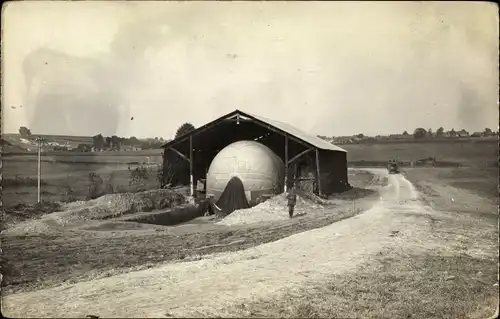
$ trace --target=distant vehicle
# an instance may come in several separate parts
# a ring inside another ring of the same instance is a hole
[[[399,174],[400,172],[397,162],[394,160],[390,160],[387,166],[388,172],[390,174]]]

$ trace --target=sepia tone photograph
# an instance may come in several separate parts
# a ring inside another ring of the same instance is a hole
[[[499,288],[499,22],[498,5],[489,2],[361,1],[4,1],[1,18],[1,188],[0,267],[2,317],[12,318],[238,318],[498,318]]]

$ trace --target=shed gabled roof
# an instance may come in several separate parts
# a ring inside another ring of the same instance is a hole
[[[194,134],[203,130],[210,126],[212,126],[223,120],[232,118],[237,115],[259,122],[264,125],[269,125],[277,130],[290,135],[318,149],[343,152],[347,152],[347,151],[316,136],[307,133],[293,126],[279,121],[273,120],[254,114],[237,110],[235,110],[208,123],[186,134],[164,144],[163,147],[167,147],[174,144],[180,140],[184,140],[188,136]]]

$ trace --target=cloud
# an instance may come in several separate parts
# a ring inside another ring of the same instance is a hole
[[[115,29],[112,39],[96,41],[105,53],[84,53],[79,41],[58,50],[49,45],[32,47],[25,59],[25,75],[31,91],[29,104],[34,129],[63,134],[110,134],[171,137],[180,124],[189,121],[199,125],[237,108],[287,122],[315,133],[334,135],[358,133],[375,134],[410,131],[415,127],[450,127],[460,125],[469,130],[496,125],[498,113],[498,18],[494,7],[480,4],[392,3],[244,3],[159,2],[116,5],[121,13],[107,16],[110,23],[98,22],[104,35]],[[48,42],[57,25],[47,20],[37,26]],[[79,36],[82,43],[90,43],[98,37],[95,30]],[[57,29],[62,38],[65,29]],[[53,122],[58,115],[62,121]]]

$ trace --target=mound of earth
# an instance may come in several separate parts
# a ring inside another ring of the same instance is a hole
[[[269,199],[268,200],[253,207],[246,209],[237,210],[227,216],[216,224],[225,225],[238,225],[281,220],[289,220],[286,194],[283,193]],[[302,215],[312,210],[324,209],[322,205],[313,202],[305,199],[301,196],[297,196],[297,203],[295,207],[295,215]]]
[[[147,212],[158,209],[164,209],[174,207],[185,203],[187,198],[183,195],[169,190],[153,190],[137,193],[108,194],[90,201],[79,201],[63,205],[60,211],[45,215],[41,219],[31,220],[15,225],[5,231],[6,234],[19,234],[45,232],[50,229],[62,229],[62,227],[75,226],[79,224],[93,220],[104,220],[138,212]]]

